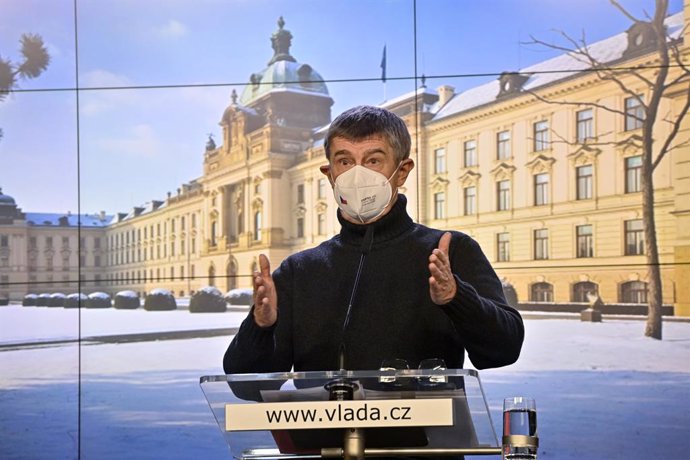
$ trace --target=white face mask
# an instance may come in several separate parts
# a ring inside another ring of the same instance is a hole
[[[334,196],[338,206],[345,213],[352,218],[358,220],[362,223],[366,223],[380,216],[393,198],[393,190],[389,184],[390,180],[400,167],[401,162],[389,179],[382,174],[360,165],[356,165],[347,171],[339,175],[335,181],[334,190]]]

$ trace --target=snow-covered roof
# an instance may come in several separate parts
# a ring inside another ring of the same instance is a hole
[[[578,72],[590,68],[590,64],[583,57],[573,53],[567,53],[519,70],[518,74],[530,76],[523,86],[525,90],[530,91],[572,76]],[[499,81],[495,79],[489,82],[457,94],[443,107],[434,116],[433,121],[457,114],[496,101],[499,93]],[[628,44],[627,39],[627,33],[623,32],[614,36],[594,43],[588,46],[589,54],[598,61],[603,63],[612,62],[622,58]],[[665,22],[669,39],[675,39],[679,37],[683,27],[683,12],[668,17]]]
[[[72,214],[52,213],[26,212],[25,217],[27,224],[34,226],[76,227],[78,226],[94,228],[105,227],[112,221],[113,215],[87,214]]]
[[[439,95],[435,90],[427,88],[426,86],[421,86],[412,91],[401,95],[393,99],[385,101],[378,106],[384,108],[389,108],[394,106],[397,104],[421,95],[426,94],[435,96]]]

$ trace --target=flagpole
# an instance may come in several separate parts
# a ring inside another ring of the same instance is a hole
[[[387,101],[386,86],[386,70],[387,64],[386,49],[386,45],[384,42],[384,44],[381,63],[380,65],[381,69],[381,78],[383,85],[383,101],[385,102]]]

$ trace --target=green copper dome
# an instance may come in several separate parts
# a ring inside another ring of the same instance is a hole
[[[274,54],[266,69],[250,76],[250,82],[244,89],[240,98],[240,103],[247,106],[265,94],[275,91],[287,91],[312,93],[328,96],[328,89],[320,74],[307,64],[298,63],[289,53],[292,38],[292,34],[283,28],[285,23],[281,16],[278,21],[279,28],[271,37]]]

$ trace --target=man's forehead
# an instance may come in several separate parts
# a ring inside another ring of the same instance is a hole
[[[392,153],[392,149],[385,137],[381,135],[373,135],[365,138],[357,139],[351,139],[340,136],[333,138],[331,145],[334,154],[340,154],[351,153],[354,151],[364,150],[365,152],[376,151],[382,152],[387,154]]]

